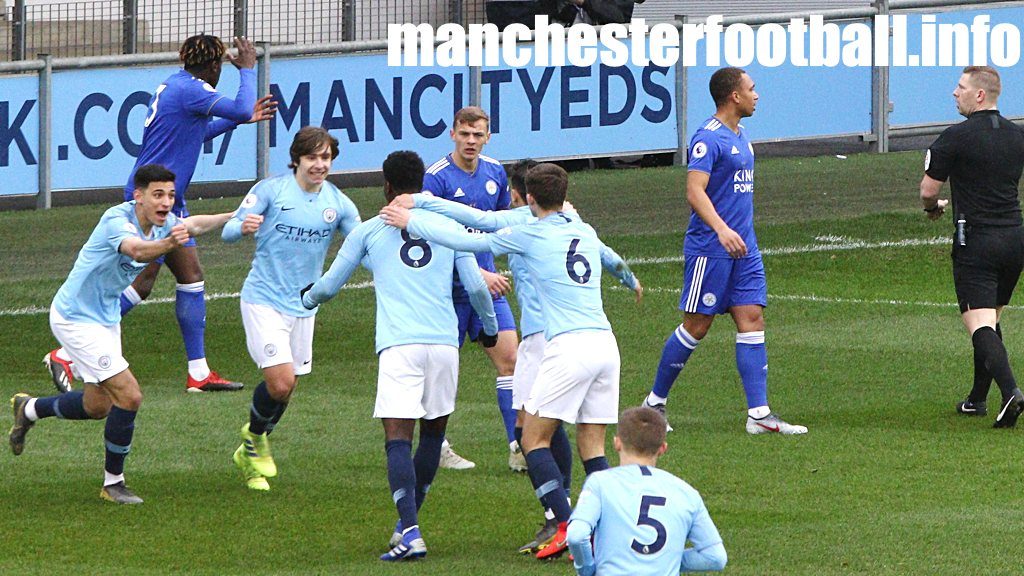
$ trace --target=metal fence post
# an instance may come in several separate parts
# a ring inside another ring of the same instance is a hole
[[[39,58],[43,60],[45,66],[39,71],[38,80],[38,112],[39,116],[38,129],[38,189],[36,204],[37,209],[51,209],[51,174],[50,151],[52,143],[51,125],[52,107],[52,56],[48,54],[40,54]]]
[[[262,180],[268,177],[270,172],[269,165],[269,144],[270,122],[275,122],[277,118],[273,118],[268,121],[257,123],[257,154],[256,158],[257,180]],[[270,71],[271,59],[269,42],[259,42],[259,48],[263,51],[259,54],[258,69],[258,95],[266,95],[270,93]]]
[[[11,48],[12,56],[12,60],[24,60],[26,47],[26,0],[15,0],[12,18],[11,33],[11,39],[12,43]]]
[[[464,16],[463,9],[463,4],[462,0],[450,0],[449,8],[450,22],[462,24]]]
[[[123,0],[123,53],[128,54],[133,54],[137,52],[138,36],[138,0]]]
[[[342,0],[342,41],[352,41],[356,39],[355,30],[355,9],[354,0]]]
[[[887,153],[889,149],[889,114],[891,105],[889,99],[889,82],[890,70],[888,66],[882,66],[874,65],[872,69],[871,81],[872,101],[871,107],[872,123],[872,134],[876,140],[874,148],[876,153]],[[872,5],[878,14],[888,16],[890,12],[889,7],[889,0],[873,0]],[[875,36],[882,33],[886,34],[886,43],[891,29],[887,23],[884,30],[879,30],[873,18],[872,22],[873,32]]]
[[[234,36],[239,38],[247,36],[248,24],[248,0],[234,0],[234,14],[233,24]]]
[[[677,149],[673,159],[673,164],[679,166],[685,165],[687,161],[687,133],[686,112],[688,100],[687,95],[687,69],[684,63],[684,56],[681,51],[679,57],[675,64],[675,88],[678,95],[676,102]],[[676,15],[674,20],[678,21],[681,32],[688,19],[686,15]]]

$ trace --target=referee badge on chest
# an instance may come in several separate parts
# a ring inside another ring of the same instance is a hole
[[[498,186],[496,182],[492,180],[488,180],[485,185],[486,190],[489,195],[493,195],[497,193],[498,189]]]
[[[337,213],[335,209],[331,208],[327,208],[322,212],[323,219],[326,223],[330,224],[334,222],[337,218]]]
[[[714,293],[705,293],[702,297],[702,302],[705,306],[709,307],[713,307],[717,303],[717,299]]]

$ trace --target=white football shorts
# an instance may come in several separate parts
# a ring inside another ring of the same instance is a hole
[[[310,374],[312,366],[312,345],[314,332],[315,316],[303,317],[296,317],[282,313],[269,306],[241,301],[240,306],[249,354],[260,369],[288,363],[292,364],[296,376]]]
[[[62,317],[55,307],[51,306],[49,320],[52,332],[73,362],[78,376],[87,384],[99,384],[127,369],[129,365],[122,355],[122,348],[120,323],[110,326],[91,323],[82,323],[69,321]]]
[[[457,347],[443,344],[409,344],[392,346],[380,352],[376,402],[373,418],[422,419],[430,420],[451,414],[454,410],[457,388],[459,359]]]
[[[536,380],[545,349],[546,341],[543,331],[526,336],[521,342],[518,347],[513,377],[512,408],[516,410],[523,409]]]
[[[619,393],[620,357],[615,338],[611,330],[599,330],[563,333],[548,341],[535,383],[524,408],[527,412],[540,417],[558,419],[571,424],[612,424],[617,422]]]

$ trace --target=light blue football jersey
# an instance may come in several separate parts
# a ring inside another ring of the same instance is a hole
[[[152,226],[148,235],[143,234],[136,213],[136,201],[131,201],[114,206],[106,210],[85,244],[80,251],[71,272],[56,294],[53,303],[60,315],[69,321],[110,326],[120,323],[121,317],[119,299],[121,294],[149,263],[139,262],[119,252],[120,245],[126,238],[135,237],[145,240],[161,240],[169,236],[172,227],[181,221],[171,212],[163,226]]]
[[[174,210],[177,215],[187,216],[185,209],[185,195],[197,165],[204,142],[251,119],[256,98],[256,72],[252,69],[240,69],[240,83],[236,98],[231,100],[207,83],[182,70],[167,78],[156,90],[150,102],[143,132],[142,144],[137,154],[137,159],[125,185],[125,200],[131,200],[134,187],[134,176],[139,167],[148,164],[161,164],[175,174],[176,193]],[[216,115],[220,120],[211,120]]]
[[[476,170],[472,173],[465,172],[455,164],[450,153],[426,169],[423,184],[423,192],[485,211],[496,211],[509,209],[511,199],[511,195],[505,170],[497,160],[480,154]],[[476,254],[479,267],[492,272],[496,271],[493,255],[488,251]],[[466,295],[457,276],[453,294],[457,302],[466,301]]]
[[[699,493],[686,482],[667,472],[650,466],[625,465],[591,474],[586,480],[569,523],[585,522],[593,532],[593,547],[597,573],[603,576],[676,576],[680,573],[687,541],[698,551],[720,544],[722,540]]]
[[[483,211],[425,194],[413,195],[415,206],[451,218],[468,227],[485,232],[491,232],[507,227],[532,222],[536,220],[528,206],[521,206],[505,211],[491,212]],[[513,253],[508,255],[509,267],[515,280],[515,293],[520,311],[520,327],[522,338],[545,331],[545,322],[538,295],[530,279],[530,274],[522,255]],[[635,278],[620,256],[605,245],[601,252],[603,268],[614,274],[625,285],[630,288],[635,288]],[[573,212],[569,212],[570,217],[578,216]]]
[[[409,231],[418,236],[447,245],[459,250],[477,252],[488,250],[495,255],[520,254],[538,299],[545,324],[544,330],[547,341],[564,332],[587,330],[610,330],[610,325],[604,313],[601,292],[601,250],[603,245],[592,228],[577,217],[558,212],[539,220],[502,229],[497,232],[483,235],[438,228],[432,222],[415,215],[410,221]]]
[[[742,125],[738,134],[712,116],[697,131],[691,139],[688,155],[688,171],[698,171],[710,174],[706,192],[716,211],[731,229],[741,236],[746,245],[749,256],[760,255],[753,224],[754,174],[755,159],[752,146]],[[683,249],[685,255],[730,258],[729,254],[721,244],[715,231],[694,211],[691,215]]]
[[[467,252],[458,252],[387,225],[377,216],[363,223],[347,236],[328,272],[318,280],[306,295],[307,303],[320,303],[332,298],[360,264],[373,273],[376,296],[376,352],[402,344],[442,344],[458,347],[458,324],[451,292],[453,273],[456,268],[466,279],[472,296],[471,301],[483,321],[485,333],[496,334],[498,329],[492,301],[473,255]],[[418,211],[417,217],[432,221],[435,227],[465,233],[464,229],[455,222],[427,212]]]
[[[236,213],[223,230],[221,238],[231,243],[241,237],[241,224],[247,214],[263,214],[264,220],[255,235],[256,246],[251,269],[243,285],[240,297],[246,302],[265,305],[290,316],[305,317],[313,315],[316,311],[303,308],[299,295],[300,290],[320,277],[323,271],[326,254],[334,234],[339,231],[348,236],[359,224],[360,218],[355,204],[330,182],[325,181],[318,193],[305,192],[299,185],[293,174],[285,174],[258,182],[245,197]]]

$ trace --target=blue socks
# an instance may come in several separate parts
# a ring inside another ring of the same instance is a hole
[[[610,468],[609,464],[605,456],[600,456],[584,461],[583,463],[585,474],[589,477],[592,473],[608,469]]]
[[[405,440],[391,440],[386,442],[387,466],[389,484],[392,492],[392,497],[397,509],[402,527],[407,528],[416,526],[418,522],[416,499],[414,493],[416,482],[416,475],[413,462],[411,441]]]
[[[134,423],[137,412],[126,410],[113,405],[106,419],[104,434],[106,448],[105,459],[105,470],[108,474],[116,476],[123,474],[124,464],[125,459],[130,450],[134,429]]]
[[[129,285],[122,293],[120,296],[120,304],[121,316],[123,317],[137,305],[141,303],[142,299],[133,286]]]
[[[666,340],[656,374],[652,390],[655,395],[662,398],[667,398],[671,388],[689,357],[700,341],[696,339],[687,332],[681,323],[672,335]]]
[[[250,413],[250,420],[249,431],[253,434],[258,435],[273,429],[283,413],[288,404],[280,403],[273,399],[270,395],[265,382],[261,382],[254,390]]]
[[[84,395],[82,391],[72,391],[64,394],[42,398],[37,398],[35,402],[35,411],[39,419],[55,416],[62,419],[75,420],[85,420],[90,418],[85,411],[83,401]]]
[[[566,492],[562,485],[563,479],[556,463],[549,448],[540,448],[530,451],[526,456],[528,467],[528,472],[536,489],[536,496],[552,510],[558,523],[568,521],[571,511]]]
[[[560,423],[558,427],[553,434],[550,444],[550,448],[552,456],[563,478],[563,487],[567,494],[571,491],[572,469],[574,457],[572,447],[567,434],[564,424]]]
[[[176,314],[184,343],[188,360],[196,360],[205,358],[204,341],[205,337],[206,315],[205,292],[204,281],[188,284],[178,284],[176,292]]]
[[[517,411],[512,408],[512,376],[504,376],[496,378],[496,388],[497,402],[502,418],[506,433],[507,439],[509,443],[516,439],[515,432],[515,424],[517,415]]]
[[[415,469],[415,498],[417,510],[421,507],[439,468],[439,460],[445,435],[435,435],[425,432],[421,427],[419,438],[419,443],[413,461]]]
[[[764,331],[737,333],[736,338],[736,364],[741,378],[749,409],[768,405],[767,396],[767,374],[768,366],[767,355],[764,340]]]

